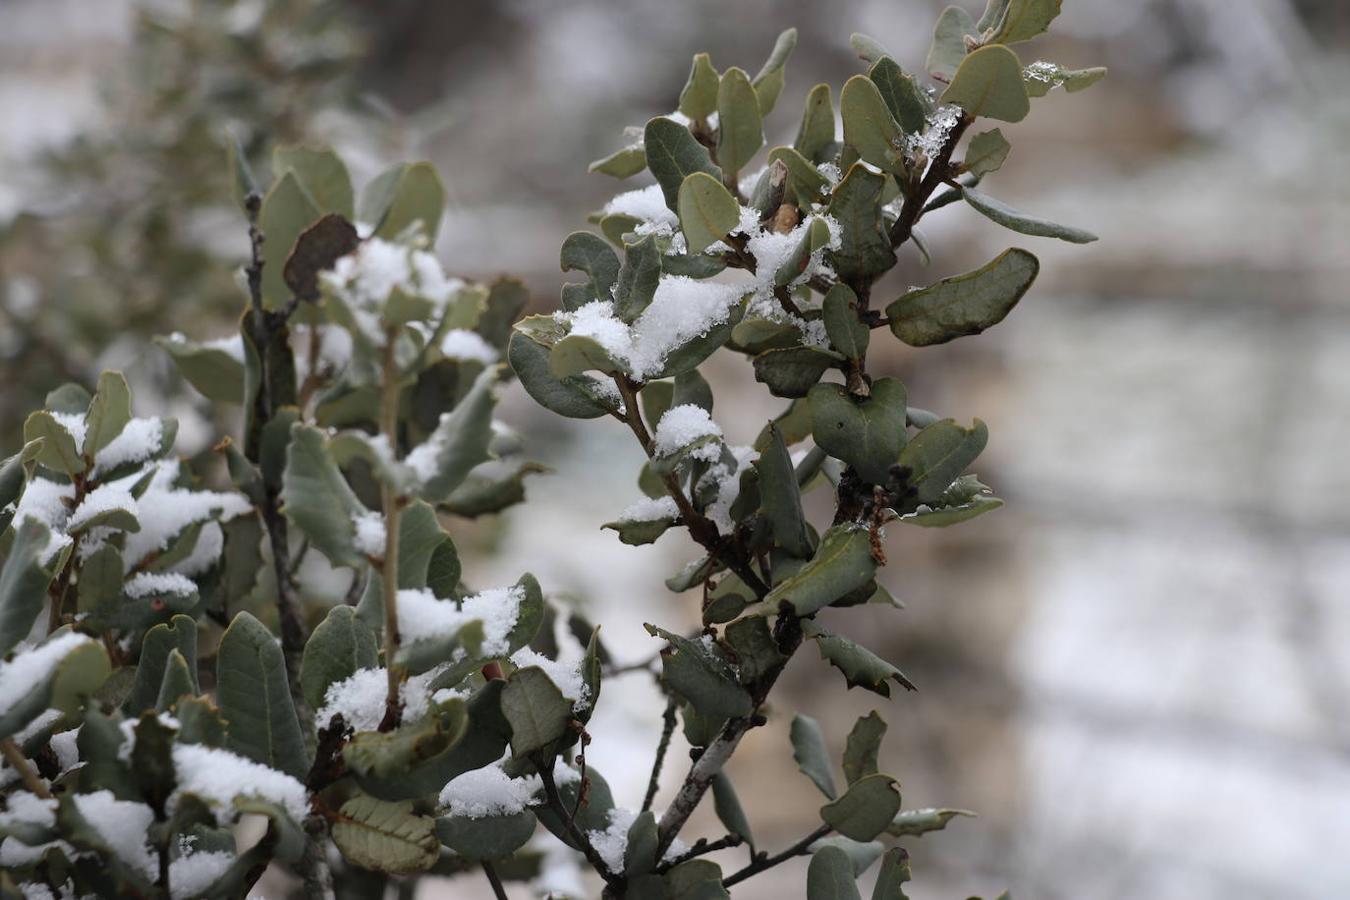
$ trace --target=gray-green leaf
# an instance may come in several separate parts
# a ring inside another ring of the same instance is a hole
[[[238,613],[221,639],[217,655],[217,700],[228,725],[227,737],[229,749],[255,761],[303,780],[309,767],[306,750],[289,691],[283,654],[275,638],[263,624],[247,612]]]
[[[1030,252],[1013,247],[977,270],[944,279],[926,287],[911,290],[886,307],[892,333],[910,346],[925,346],[943,343],[962,336],[978,334],[1001,321],[1028,290],[1039,272],[1039,262]]]
[[[1022,74],[1022,67],[1015,53],[1002,45],[991,45],[979,48],[964,58],[946,90],[940,98],[940,103],[958,105],[970,116],[981,116],[1011,122],[1021,121],[1029,111],[1030,105]]]
[[[892,776],[881,774],[870,774],[854,782],[843,796],[820,809],[822,819],[842,835],[858,841],[869,841],[886,831],[899,810],[901,802],[901,795]]]
[[[822,732],[817,722],[812,717],[796,714],[793,719],[790,729],[790,737],[793,747],[793,756],[799,768],[821,791],[824,795],[832,800],[838,797]]]
[[[1082,229],[1058,224],[1020,211],[988,195],[968,187],[962,187],[961,192],[966,202],[983,215],[1006,228],[1027,235],[1057,238],[1072,243],[1083,244],[1098,240],[1097,235]]]

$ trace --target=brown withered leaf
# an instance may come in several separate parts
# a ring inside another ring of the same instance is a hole
[[[283,276],[286,284],[301,301],[315,301],[319,297],[318,274],[333,267],[336,260],[354,251],[360,242],[355,228],[345,217],[331,212],[301,233],[284,265]]]

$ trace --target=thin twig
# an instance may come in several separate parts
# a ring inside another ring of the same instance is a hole
[[[564,831],[581,850],[588,862],[608,884],[613,884],[621,879],[611,872],[589,838],[568,815],[568,811],[555,782],[551,766],[540,760],[537,766],[548,803],[565,823]]]
[[[772,856],[765,854],[757,854],[753,862],[724,879],[722,883],[724,887],[729,887],[797,856],[803,855],[809,851],[810,845],[829,834],[834,829],[828,825],[822,825],[809,835],[779,854]]]
[[[658,868],[657,872],[664,872],[692,859],[725,849],[737,847],[744,843],[744,839],[740,835],[728,834],[721,838],[710,842],[705,838],[700,838],[689,850],[662,863]]]
[[[657,747],[655,759],[651,772],[647,789],[641,811],[645,812],[652,807],[659,785],[660,776],[676,723],[676,710],[677,706],[675,696],[670,696],[663,717],[663,731]]]
[[[43,799],[51,799],[53,795],[29,763],[28,759],[21,751],[12,737],[6,737],[0,741],[0,750],[5,760],[18,774],[22,783],[33,794]]]
[[[482,868],[490,884],[497,900],[509,900],[503,884],[490,861],[484,859],[481,863]]]
[[[394,486],[381,483],[382,509],[385,520],[385,545],[380,566],[383,592],[384,619],[383,630],[385,661],[388,679],[385,717],[381,724],[381,730],[390,730],[398,725],[401,717],[401,687],[403,679],[402,667],[395,663],[400,644],[397,602],[399,540],[402,500]],[[399,391],[398,368],[395,356],[395,329],[386,329],[382,371],[382,389],[380,413],[380,434],[387,442],[389,452],[396,461],[399,455],[397,430]]]

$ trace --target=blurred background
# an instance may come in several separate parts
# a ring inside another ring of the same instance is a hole
[[[901,667],[921,689],[885,702],[856,690],[841,701],[837,673],[803,651],[775,696],[821,721],[837,755],[853,719],[877,707],[891,724],[882,767],[901,778],[907,806],[954,806],[980,813],[911,843],[917,900],[1011,893],[1018,899],[1326,898],[1350,895],[1350,146],[1350,5],[1340,0],[1068,0],[1052,36],[1018,48],[1023,58],[1110,67],[1110,78],[1083,94],[1046,96],[1025,123],[1004,127],[1013,155],[987,187],[1012,204],[1101,234],[1089,247],[1018,237],[1043,259],[1042,278],[1009,320],[978,339],[919,351],[880,341],[872,370],[902,377],[917,406],[990,423],[991,442],[978,470],[1009,507],[956,530],[891,529],[886,583],[906,610],[851,609],[837,624]],[[195,453],[237,422],[212,418],[147,338],[177,329],[201,339],[228,334],[242,302],[233,274],[246,252],[245,226],[230,203],[222,135],[230,128],[260,160],[280,141],[334,144],[362,183],[392,160],[427,157],[441,170],[451,200],[439,255],[459,275],[525,277],[540,311],[556,305],[560,240],[625,185],[584,169],[625,142],[620,129],[674,108],[694,51],[755,71],[784,26],[802,33],[768,141],[791,139],[807,89],[860,71],[847,43],[854,29],[873,35],[913,71],[921,68],[939,0],[714,0],[602,2],[380,0],[132,3],[128,0],[0,0],[0,445],[18,445],[23,415],[57,384],[123,368],[146,409],[162,403],[184,421],[179,449]],[[638,450],[617,422],[561,420],[511,389],[501,411],[553,473],[530,481],[531,504],[455,533],[474,580],[507,584],[525,567],[588,610],[621,660],[643,660],[658,648],[639,623],[694,624],[696,603],[667,593],[661,580],[695,553],[680,533],[636,550],[597,528],[637,497]],[[792,763],[785,715],[751,734],[730,767],[763,848],[785,847],[813,828],[819,796]],[[662,710],[645,675],[608,682],[589,757],[629,806],[640,803]],[[881,294],[975,267],[1009,244],[1009,233],[953,205],[925,222],[933,265],[905,255]],[[718,356],[705,368],[718,389],[715,417],[733,439],[748,443],[772,410],[742,362]],[[804,860],[746,882],[736,897],[800,897]],[[480,897],[480,880],[425,885],[419,897]],[[668,800],[686,765],[678,740],[658,806]],[[710,811],[695,826],[716,837]]]

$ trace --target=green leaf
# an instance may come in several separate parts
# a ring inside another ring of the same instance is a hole
[[[1031,286],[1039,271],[1039,263],[1035,256],[1020,248],[1011,248],[978,270],[943,279],[931,285],[909,291],[886,307],[891,330],[902,341],[912,346],[925,346],[947,342],[962,336],[978,334],[1003,320]]]
[[[507,681],[501,700],[501,710],[511,727],[512,756],[523,757],[547,747],[566,736],[572,716],[572,705],[540,667],[530,666],[514,671]]]
[[[634,143],[618,150],[608,156],[592,162],[588,166],[588,172],[604,174],[623,180],[647,169],[646,155],[642,143]]]
[[[778,583],[763,600],[763,607],[774,610],[781,601],[789,601],[799,616],[807,616],[869,583],[875,574],[876,564],[871,551],[871,537],[867,529],[841,525],[830,529],[825,533],[815,554],[798,572]]]
[[[828,182],[812,162],[797,150],[791,147],[776,147],[769,154],[769,162],[782,161],[789,171],[789,187],[802,206],[824,198],[828,189]],[[822,242],[817,241],[816,246],[820,246]],[[828,228],[825,235],[828,241]]]
[[[908,852],[900,847],[893,847],[885,853],[883,864],[874,887],[872,900],[907,900],[903,890],[903,884],[911,880],[911,876]]]
[[[959,476],[944,492],[934,508],[917,510],[901,517],[901,522],[927,527],[943,527],[968,520],[1003,506],[1003,501],[989,495],[989,489],[974,475]]]
[[[871,65],[883,58],[891,55],[879,42],[867,35],[859,32],[854,32],[849,39],[851,46],[859,58]]]
[[[556,378],[577,377],[588,371],[595,371],[609,375],[626,373],[627,367],[617,359],[595,339],[587,336],[574,334],[563,338],[549,352],[549,363],[550,373]]]
[[[711,245],[721,240],[739,224],[740,208],[736,200],[721,182],[704,172],[695,172],[686,177],[679,188],[678,199],[678,211],[681,227],[685,235],[690,253],[701,253]]]
[[[1063,0],[1009,0],[994,33],[987,41],[992,44],[1005,44],[1026,41],[1046,32],[1050,24],[1060,13]]]
[[[283,477],[282,501],[284,513],[333,565],[356,567],[365,566],[365,559],[354,547],[355,526],[352,517],[367,512],[346,481],[329,451],[323,430],[298,423],[292,430],[292,439],[287,451],[287,462]]]
[[[823,631],[811,623],[807,623],[804,629],[811,638],[815,640],[822,657],[843,674],[849,687],[862,687],[885,697],[890,697],[889,681],[893,680],[907,689],[915,691],[914,685],[894,666],[849,639]]]
[[[945,419],[920,430],[909,442],[900,456],[900,464],[910,469],[909,484],[915,491],[913,501],[918,504],[936,505],[960,473],[975,460],[987,444],[988,432],[984,423],[977,418],[970,429],[963,428],[950,419]]]
[[[887,724],[875,710],[857,720],[847,739],[843,760],[843,765],[846,781],[851,784],[878,771],[878,755],[881,742],[887,730]]]
[[[674,517],[642,520],[617,520],[603,524],[602,529],[614,530],[618,535],[622,543],[632,546],[638,546],[653,543],[663,534],[678,523],[678,516]]]
[[[753,709],[753,702],[750,696],[738,683],[735,671],[715,645],[691,640],[651,625],[644,625],[648,632],[665,640],[670,644],[670,648],[662,653],[663,678],[671,690],[686,700],[702,715],[712,718],[724,719],[748,715]]]
[[[47,604],[47,590],[55,573],[43,565],[51,535],[49,528],[33,517],[25,517],[15,533],[14,540],[0,572],[0,657],[5,656],[29,635],[36,620]]]
[[[130,391],[122,372],[106,371],[100,375],[97,389],[86,416],[86,430],[82,452],[87,459],[93,460],[100,451],[120,435],[132,416]]]
[[[198,690],[195,680],[195,673],[189,666],[182,653],[173,648],[170,652],[165,668],[164,675],[153,710],[163,712],[171,710],[181,697],[195,695]]]
[[[978,37],[979,30],[974,20],[966,10],[957,6],[948,6],[943,10],[935,25],[932,42],[926,62],[926,69],[931,76],[949,82],[967,54],[965,37]]]
[[[785,84],[785,66],[797,44],[798,36],[796,28],[789,28],[780,33],[768,59],[752,81],[758,101],[760,116],[768,116],[772,111]]]
[[[850,860],[854,877],[859,878],[880,858],[884,850],[883,844],[878,841],[860,842],[837,834],[817,840],[809,848],[813,853],[827,846],[832,846],[844,851]]]
[[[609,300],[617,279],[620,267],[619,259],[611,247],[600,237],[588,231],[578,231],[568,235],[561,248],[559,261],[563,272],[580,271],[589,277],[585,283],[564,285],[563,300],[566,309],[574,310],[596,299]]]
[[[747,74],[739,68],[732,67],[723,74],[719,86],[717,103],[719,119],[718,126],[717,157],[719,165],[731,180],[746,166],[764,144],[763,124],[759,98]]]
[[[36,459],[39,465],[60,473],[73,476],[84,472],[86,465],[78,447],[69,431],[55,419],[52,413],[44,410],[31,413],[24,423],[24,441],[26,445],[41,439]]]
[[[54,668],[49,684],[50,694],[44,706],[56,709],[67,715],[74,715],[82,710],[85,704],[103,685],[110,675],[111,667],[107,652],[100,643],[89,641],[76,646],[68,652]]]
[[[942,830],[953,819],[959,816],[974,817],[975,813],[965,810],[951,809],[924,808],[900,812],[885,830],[894,837],[919,836],[929,832]]]
[[[816,252],[830,243],[831,237],[829,226],[823,218],[813,216],[805,232],[784,260],[779,265],[774,276],[774,286],[781,288],[787,287],[804,275],[812,257]]]
[[[560,379],[553,375],[550,368],[549,349],[524,334],[518,333],[512,336],[508,345],[508,361],[528,394],[537,402],[551,411],[570,418],[589,419],[605,415],[608,409],[595,399],[593,393],[585,386],[595,384],[594,380],[584,375]]]
[[[443,415],[437,427],[424,443],[410,453],[406,461],[418,474],[420,485],[417,491],[422,498],[433,504],[444,500],[467,476],[474,467],[490,459],[489,447],[492,439],[492,413],[497,401],[495,387],[501,375],[501,367],[495,366],[480,373],[468,393],[451,412]]]
[[[1033,98],[1043,97],[1052,90],[1062,86],[1070,94],[1086,89],[1106,76],[1108,70],[1104,67],[1094,67],[1082,69],[1068,69],[1048,61],[1038,61],[1026,67],[1023,73],[1028,95]]]
[[[472,860],[490,860],[508,857],[525,844],[535,832],[537,820],[533,812],[527,809],[515,814],[502,814],[471,818],[464,816],[447,816],[436,819],[435,832],[440,841],[462,857]]]
[[[271,632],[248,612],[238,613],[222,636],[217,654],[217,700],[228,725],[228,747],[234,752],[303,780],[309,768],[306,750],[289,691],[282,652]]]
[[[730,895],[723,885],[723,876],[720,868],[717,864],[705,859],[692,859],[672,868],[665,876],[665,900],[729,900]]]
[[[826,844],[813,854],[808,868],[806,894],[807,900],[861,900],[855,881],[852,864],[847,854],[840,848]]]
[[[625,245],[624,261],[618,272],[614,295],[614,314],[630,325],[651,303],[658,285],[661,273],[661,254],[653,235],[647,235],[636,243]]]
[[[1002,20],[1008,8],[1010,0],[986,0],[986,7],[977,23],[977,30],[982,33],[996,28]]]
[[[460,571],[458,554],[449,536],[441,527],[435,510],[425,502],[413,501],[405,508],[400,520],[399,561],[398,569],[400,589],[417,589],[427,587],[433,563],[439,557],[438,565],[444,567],[439,575],[453,584],[458,582]]]
[[[918,134],[923,132],[927,125],[926,119],[931,103],[913,77],[907,73],[890,57],[884,57],[876,62],[869,71],[868,77],[876,86],[894,120],[906,134]]]
[[[812,551],[811,539],[802,506],[800,491],[789,453],[780,430],[770,422],[768,445],[762,450],[755,467],[759,475],[761,502],[776,544],[792,556],[802,559],[810,558]]]
[[[816,164],[828,161],[832,155],[836,137],[836,128],[830,88],[829,84],[818,84],[808,93],[802,120],[793,145],[805,158]]]
[[[863,160],[887,171],[900,173],[905,171],[904,159],[899,150],[902,132],[874,81],[865,76],[855,75],[844,84],[840,102],[845,144],[855,149]]]
[[[378,653],[375,635],[367,625],[357,617],[354,607],[339,605],[332,608],[324,619],[311,635],[304,648],[300,676],[300,684],[307,703],[316,710],[322,706],[327,689],[330,685],[344,680],[362,669],[377,667]]]
[[[363,791],[382,800],[391,801],[410,800],[438,793],[455,773],[457,758],[453,752],[468,730],[469,718],[465,702],[456,697],[434,707],[429,715],[386,732],[359,732],[343,747],[342,754],[345,765]]]
[[[693,58],[690,74],[679,98],[678,109],[692,121],[705,120],[717,109],[717,100],[720,77],[713,66],[707,53],[698,53]]]
[[[725,630],[725,640],[736,655],[737,667],[743,684],[753,684],[780,668],[786,660],[772,636],[767,619],[764,615],[749,615],[732,622]]]
[[[865,398],[854,397],[841,385],[830,383],[816,385],[809,392],[813,420],[812,431],[817,445],[829,454],[849,464],[865,479],[875,484],[885,484],[891,467],[896,461],[905,442],[906,394],[904,386],[894,378],[882,378],[873,383],[870,396]]]
[[[940,100],[942,104],[953,104],[959,106],[970,116],[981,116],[1011,122],[1021,121],[1029,111],[1030,105],[1023,79],[1021,65],[1015,53],[999,44],[979,48],[965,57]]]
[[[828,211],[840,224],[841,248],[827,254],[840,278],[847,281],[868,279],[889,269],[895,264],[895,255],[890,243],[881,212],[881,200],[886,181],[885,176],[868,170],[862,163],[855,163],[833,191]]]
[[[966,202],[987,218],[1008,229],[1027,235],[1056,238],[1072,243],[1083,244],[1097,241],[1097,236],[1085,230],[1062,225],[1021,212],[988,195],[968,187],[961,187],[961,193]]]
[[[962,164],[964,170],[977,178],[981,178],[998,170],[1006,159],[1011,148],[998,128],[975,135],[970,141]]]
[[[411,164],[400,164],[387,169],[366,186],[362,193],[357,211],[357,220],[374,225],[374,236],[386,239],[395,238],[415,223],[421,222],[423,232],[429,241],[435,241],[445,203],[444,187],[434,167],[428,161]]]
[[[351,180],[346,167],[339,156],[332,149],[297,146],[277,146],[273,153],[273,173],[278,177],[288,172],[293,173],[323,213],[336,213],[349,220],[354,217],[354,193]]]
[[[774,396],[789,398],[803,397],[815,388],[826,371],[842,362],[841,355],[813,346],[797,346],[780,349],[771,349],[755,356],[752,362],[756,381],[766,384]]]
[[[627,831],[622,874],[630,878],[642,875],[652,871],[656,867],[659,836],[655,817],[651,810],[643,810],[632,823]]]
[[[388,874],[410,874],[425,871],[434,865],[439,855],[439,845],[434,832],[434,820],[426,816],[414,815],[411,801],[392,803],[359,794],[342,805],[331,827],[333,841],[347,860],[360,867]]]
[[[169,353],[181,375],[200,393],[208,399],[217,402],[239,403],[243,400],[244,378],[243,363],[222,347],[199,344],[175,334],[167,337],[159,336],[153,340]]]
[[[680,187],[686,177],[695,172],[706,173],[721,181],[722,170],[712,163],[708,150],[696,140],[686,127],[666,117],[655,117],[647,123],[644,130],[644,145],[648,167],[660,185],[668,208],[678,213],[678,195]]]
[[[4,459],[0,464],[0,510],[18,500],[37,465],[37,460],[42,448],[41,441],[31,441],[23,445],[20,451]]]
[[[859,320],[856,294],[846,284],[836,283],[826,294],[823,301],[823,319],[827,335],[833,347],[849,359],[861,359],[865,356],[870,338],[870,329]]]
[[[155,708],[170,655],[175,652],[180,654],[195,677],[197,662],[197,633],[195,621],[187,615],[176,615],[167,623],[158,624],[148,630],[143,639],[135,676],[131,689],[122,705],[123,712],[130,716],[139,716],[142,712]]]
[[[258,226],[264,237],[262,252],[262,293],[267,309],[283,308],[292,294],[283,277],[284,265],[301,233],[321,217],[322,212],[293,172],[287,172],[276,180],[263,200],[258,219]]]
[[[832,800],[839,796],[833,779],[829,757],[820,727],[814,719],[798,713],[793,718],[790,729],[790,737],[793,747],[793,755],[800,771],[808,777],[824,795]]]
[[[870,841],[886,831],[899,810],[902,798],[892,776],[881,774],[870,774],[854,782],[843,796],[820,809],[822,819],[842,835],[858,841]]]
[[[754,841],[748,820],[744,812],[731,781],[723,768],[714,775],[711,785],[713,794],[715,812],[719,820],[729,832],[742,838],[753,849]]]

